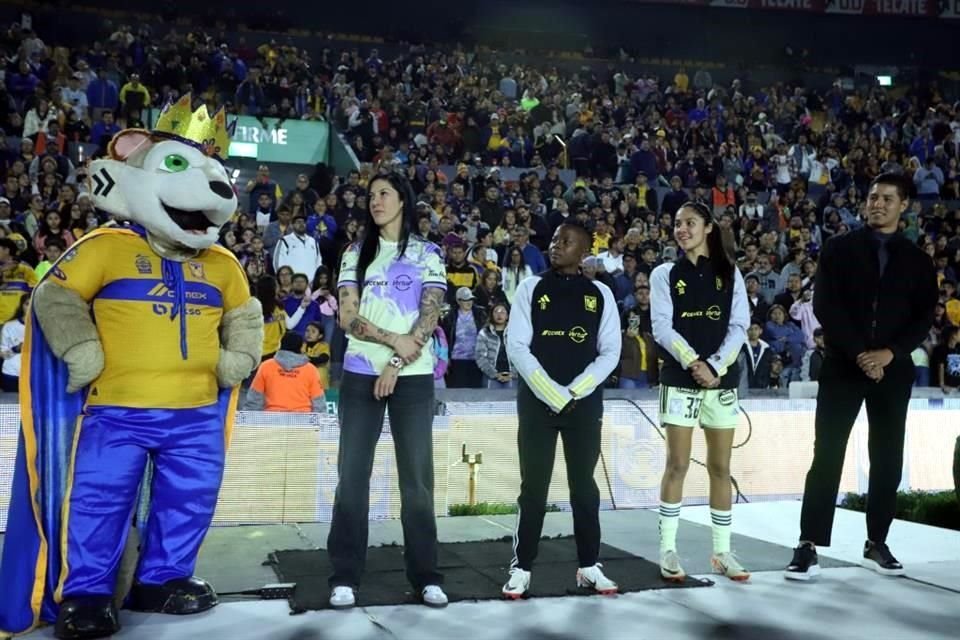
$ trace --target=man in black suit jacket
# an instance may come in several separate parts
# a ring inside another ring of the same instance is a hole
[[[800,542],[784,577],[804,581],[820,573],[815,545],[829,546],[835,506],[848,438],[862,404],[866,401],[869,423],[870,474],[867,513],[867,535],[862,564],[884,575],[902,575],[903,569],[885,543],[895,513],[897,489],[901,478],[907,409],[915,374],[911,353],[927,337],[939,295],[933,263],[927,255],[897,231],[900,217],[908,208],[913,183],[904,175],[887,173],[877,176],[871,184],[867,199],[867,227],[830,239],[821,253],[814,296],[814,311],[823,328],[826,352],[820,373],[815,424],[814,459],[806,480],[801,520]]]

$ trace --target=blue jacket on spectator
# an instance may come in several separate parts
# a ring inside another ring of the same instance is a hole
[[[298,324],[292,330],[302,336],[304,335],[308,323],[313,322],[317,322],[321,320],[321,316],[319,304],[314,300],[305,309],[303,314]],[[283,300],[283,307],[288,317],[292,317],[300,306],[303,299],[290,295]]]
[[[762,336],[773,351],[783,357],[785,366],[792,367],[800,367],[805,349],[805,340],[802,330],[795,324],[789,321],[779,324],[771,320],[766,323]]]
[[[240,57],[235,57],[233,61],[233,71],[234,75],[238,82],[243,82],[246,78],[248,73],[248,69],[246,64]]]
[[[260,194],[265,194],[269,196],[272,201],[277,201],[278,197],[277,189],[277,185],[273,180],[263,183],[258,180],[255,185],[249,193],[248,212],[255,212],[258,208],[258,202]]]
[[[237,107],[245,107],[247,115],[255,116],[259,115],[266,100],[265,94],[262,85],[256,85],[248,80],[245,80],[237,86],[236,97]]]
[[[631,171],[630,182],[634,182],[637,174],[642,173],[647,176],[649,184],[655,185],[658,174],[658,168],[656,156],[652,151],[645,151],[641,149],[634,153],[630,158],[630,167]]]
[[[322,216],[312,212],[306,219],[307,231],[308,235],[313,236],[322,241],[326,240],[333,241],[338,227],[334,218],[331,214],[326,213]],[[322,221],[325,228],[319,227]]]
[[[100,144],[105,137],[107,140],[111,139],[114,135],[120,131],[120,127],[115,123],[108,126],[102,120],[95,123],[91,129],[91,141],[95,144]]]
[[[929,167],[921,167],[914,173],[914,182],[917,189],[917,194],[921,196],[938,196],[941,188],[944,183],[944,176],[942,170],[934,164]]]
[[[7,86],[10,94],[15,100],[20,101],[27,96],[32,94],[40,81],[34,73],[21,74],[20,71],[7,76]]]
[[[934,142],[931,137],[919,136],[911,143],[909,150],[910,157],[911,156],[917,157],[922,165],[926,163],[927,157],[932,156],[934,152]]]
[[[116,84],[108,80],[103,80],[96,78],[88,84],[87,91],[88,105],[90,109],[116,109],[119,105],[119,92]]]
[[[537,247],[532,244],[528,243],[522,250],[525,262],[531,269],[534,275],[541,273],[547,269],[547,264],[542,252]]]
[[[614,291],[615,299],[622,305],[628,297],[633,298],[635,273],[629,276],[625,272],[621,272],[613,277],[616,286]]]

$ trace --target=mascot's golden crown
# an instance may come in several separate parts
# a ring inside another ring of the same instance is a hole
[[[166,105],[163,109],[152,132],[156,136],[180,140],[197,148],[207,155],[225,161],[229,152],[230,140],[236,125],[236,120],[228,126],[225,111],[222,107],[212,117],[204,104],[192,112],[192,99],[190,94],[186,94],[177,101]]]

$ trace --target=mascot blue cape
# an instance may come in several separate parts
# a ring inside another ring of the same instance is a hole
[[[67,480],[73,453],[76,426],[84,408],[86,389],[67,394],[68,370],[64,361],[57,358],[48,346],[32,309],[26,321],[26,332],[22,352],[20,391],[21,428],[18,444],[3,552],[0,562],[0,634],[17,634],[27,632],[44,622],[51,623],[56,620],[59,605],[54,596],[60,577],[62,563],[61,510],[69,489]],[[220,390],[218,402],[228,444],[231,436],[240,387]],[[141,532],[149,510],[149,487],[144,484],[136,513]],[[138,224],[125,227],[99,229],[80,239],[79,244],[96,235],[106,233],[146,233]],[[44,276],[54,272],[56,265]]]

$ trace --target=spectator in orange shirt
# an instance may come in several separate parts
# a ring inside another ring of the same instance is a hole
[[[326,413],[326,406],[324,392],[317,369],[309,361],[308,356],[301,354],[304,339],[295,332],[289,331],[282,336],[280,348],[275,357],[267,360],[261,364],[247,394],[246,409],[252,411],[319,413]]]

